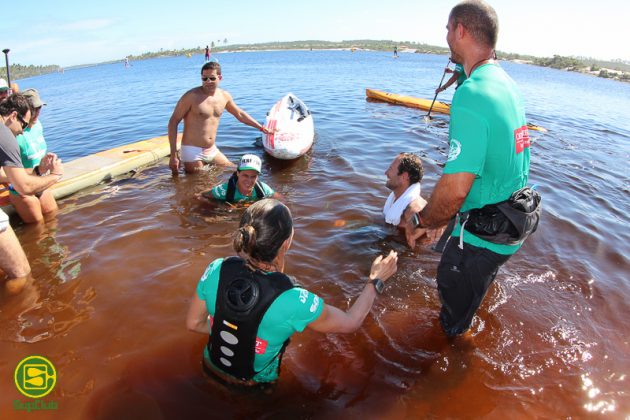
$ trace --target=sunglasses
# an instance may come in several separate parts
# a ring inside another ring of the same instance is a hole
[[[205,77],[203,76],[202,75],[201,80],[205,82],[208,81],[216,81],[217,79],[218,78],[213,76],[209,77]]]
[[[21,126],[23,130],[27,128],[29,124],[29,122],[24,120],[23,117],[18,114],[17,117],[21,124]]]

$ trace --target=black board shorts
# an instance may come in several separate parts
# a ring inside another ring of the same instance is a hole
[[[511,255],[504,255],[482,248],[463,243],[463,249],[459,249],[459,238],[451,236],[444,251],[437,270],[437,284],[442,306],[439,319],[443,329],[448,336],[460,335],[469,329],[474,315],[481,304],[487,291],[497,274],[499,267],[507,261]]]

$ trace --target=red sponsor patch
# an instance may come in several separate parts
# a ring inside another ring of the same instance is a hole
[[[526,148],[530,148],[530,141],[528,128],[525,125],[515,130],[514,129],[515,146],[517,154],[522,152]]]
[[[257,337],[256,339],[255,348],[255,353],[258,354],[264,354],[266,351],[267,346],[269,341],[263,340]]]

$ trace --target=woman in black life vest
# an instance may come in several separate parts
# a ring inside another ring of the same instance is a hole
[[[296,285],[292,279],[283,273],[286,255],[293,237],[293,224],[290,210],[276,199],[265,199],[252,204],[243,215],[232,246],[241,257],[220,258],[212,262],[203,274],[192,300],[187,317],[187,326],[190,330],[210,335],[208,344],[204,350],[203,364],[206,372],[223,383],[251,386],[273,382],[277,379],[282,355],[293,333],[303,331],[306,326],[319,332],[350,333],[358,329],[369,311],[377,295],[382,292],[385,281],[395,273],[397,268],[397,254],[392,250],[387,257],[378,256],[373,263],[364,289],[347,312],[323,303],[318,296]]]

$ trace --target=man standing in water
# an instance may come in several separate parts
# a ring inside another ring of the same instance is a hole
[[[171,152],[169,165],[174,175],[178,173],[180,161],[177,154],[177,128],[181,120],[184,119],[184,129],[181,148],[181,159],[184,164],[184,168],[187,173],[196,172],[206,164],[213,163],[219,165],[231,167],[236,167],[216,146],[216,135],[222,113],[226,110],[236,117],[239,121],[268,134],[272,133],[237,106],[229,93],[219,88],[218,85],[222,78],[220,64],[216,62],[208,62],[202,67],[201,72],[202,85],[186,92],[179,100],[168,123],[168,134]]]
[[[509,199],[515,191],[522,189],[527,184],[530,159],[530,144],[522,99],[513,80],[493,60],[498,31],[498,18],[493,8],[481,0],[472,0],[460,3],[453,8],[448,19],[447,38],[453,61],[462,64],[468,79],[455,93],[452,104],[449,134],[450,150],[444,170],[425,208],[421,202],[413,202],[405,215],[407,236],[410,246],[415,245],[415,238],[427,230],[443,226],[457,214],[461,215],[447,243],[437,270],[437,282],[441,303],[440,322],[446,334],[452,336],[461,334],[469,329],[474,315],[499,269],[522,245],[523,235],[515,242],[500,243],[497,238],[506,231],[497,230],[481,238],[479,231],[472,228],[480,225],[469,211],[494,205]]]

